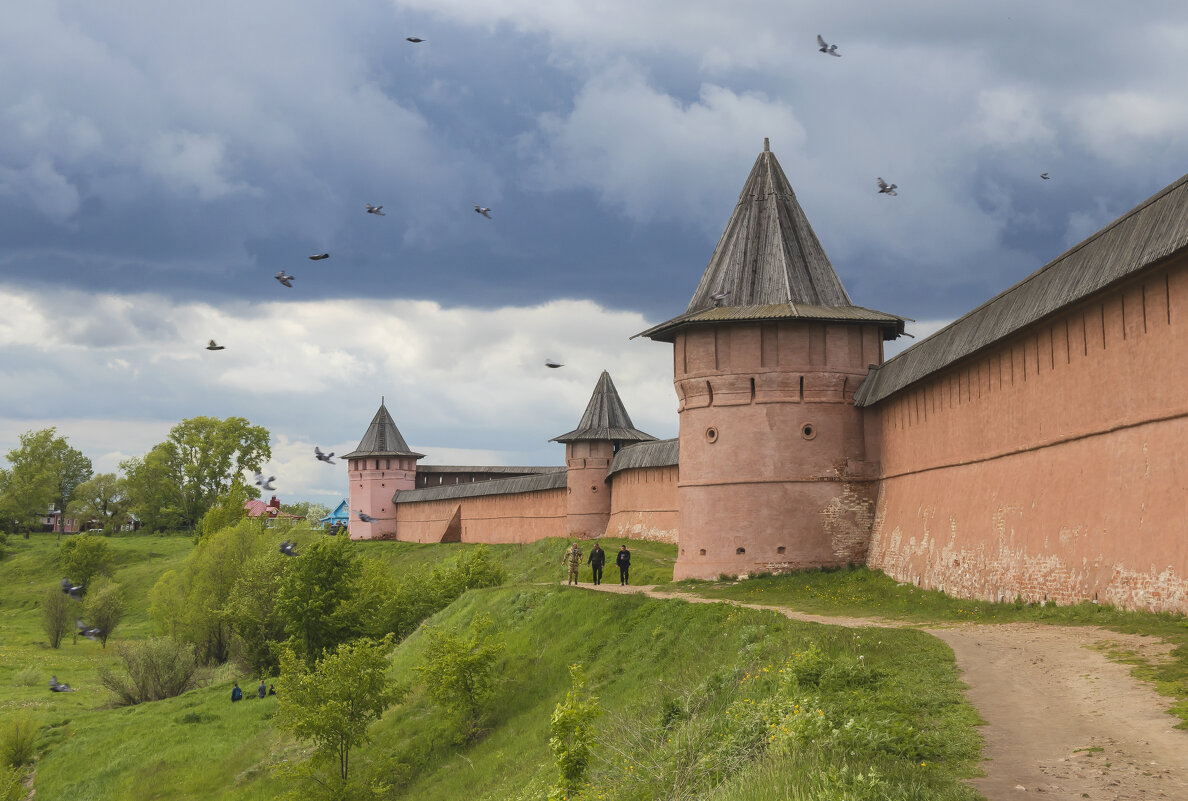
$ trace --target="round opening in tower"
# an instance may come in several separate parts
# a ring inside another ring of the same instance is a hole
[[[805,423],[802,428],[802,436],[807,440],[812,440],[816,435],[816,430],[814,425],[810,423]]]
[[[718,438],[718,430],[714,427],[710,427],[705,430],[705,435],[707,442],[711,443],[711,444],[716,442]]]

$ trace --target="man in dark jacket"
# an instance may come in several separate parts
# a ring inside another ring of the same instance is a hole
[[[588,557],[588,563],[592,568],[594,585],[600,585],[604,566],[606,560],[604,552],[596,541]]]
[[[231,702],[237,702],[242,700],[243,695],[241,690],[237,682],[235,682],[231,695]]]
[[[618,553],[616,559],[616,563],[620,571],[620,585],[628,585],[628,578],[631,554],[624,543]]]

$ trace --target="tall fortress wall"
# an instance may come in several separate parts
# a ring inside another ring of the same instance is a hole
[[[680,437],[660,442],[634,427],[608,373],[601,374],[578,428],[553,439],[565,446],[565,467],[425,466],[405,442],[383,403],[348,463],[352,538],[388,538],[421,542],[525,543],[547,537],[626,537],[678,543],[677,579],[865,563],[903,581],[969,598],[1108,602],[1130,608],[1188,612],[1188,536],[1183,500],[1188,494],[1188,317],[1188,175],[1082,243],[932,336],[883,363],[883,343],[903,333],[904,318],[853,303],[825,254],[777,160],[765,143],[686,312],[639,335],[671,345]]]

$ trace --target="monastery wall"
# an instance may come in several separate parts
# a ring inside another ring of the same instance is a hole
[[[566,537],[566,491],[564,487],[533,492],[500,494],[396,503],[396,538],[402,541],[421,542],[441,542],[526,543],[549,537]]]
[[[611,513],[605,536],[620,537],[674,543],[678,542],[679,522],[677,481],[679,467],[673,465],[623,470],[611,476]]]
[[[913,384],[866,410],[881,426],[883,468],[868,562],[897,579],[981,599],[1073,602],[1091,598],[1125,607],[1188,612],[1188,536],[1184,500],[1188,491],[1188,382],[1182,355],[1188,351],[1188,256],[1182,255],[1144,271],[1127,282],[1062,311],[969,358]]]

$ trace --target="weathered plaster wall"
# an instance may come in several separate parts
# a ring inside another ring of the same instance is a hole
[[[1188,378],[1183,357],[1188,351],[1188,258],[1178,257],[1063,313],[879,403],[883,475],[868,563],[899,579],[969,597],[1068,601],[1094,599],[1134,608],[1188,611],[1188,523],[1184,500],[1188,495]]]
[[[396,526],[400,541],[429,542],[453,541],[497,543],[526,543],[549,537],[566,537],[566,490],[558,488],[544,491],[400,503],[395,505],[397,512]]]
[[[610,520],[605,530],[606,536],[622,537],[673,543],[678,542],[679,524],[677,489],[678,468],[674,465],[623,470],[614,474],[610,479],[611,501]]]

